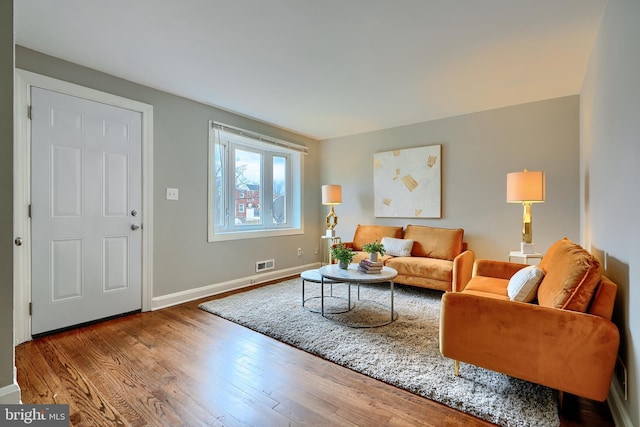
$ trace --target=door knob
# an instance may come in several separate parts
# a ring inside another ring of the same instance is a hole
[[[140,227],[141,229],[141,226],[137,224],[132,224],[131,227],[132,231],[133,229],[134,231],[139,229]]]
[[[16,237],[16,240],[15,238],[14,242],[16,246],[21,246],[23,243],[23,239],[20,237]]]

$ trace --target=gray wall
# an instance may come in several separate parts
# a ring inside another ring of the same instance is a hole
[[[318,141],[228,112],[143,86],[17,46],[16,51],[16,67],[153,105],[154,109],[154,266],[153,297],[160,296],[255,275],[255,262],[275,257],[276,269],[284,269],[321,260],[314,252],[319,247],[321,230],[320,187],[318,179]],[[303,213],[305,233],[301,235],[211,243],[207,243],[207,184],[208,120],[218,121],[307,146],[310,153],[304,158]],[[165,201],[166,187],[180,188],[180,201]],[[305,256],[297,257],[297,247],[303,248]]]
[[[509,250],[518,250],[521,239],[522,205],[506,204],[506,173],[525,169],[545,171],[547,182],[546,202],[532,206],[534,243],[539,251],[544,252],[555,240],[567,236],[575,241],[579,240],[579,176],[578,172],[579,134],[579,96],[561,98],[515,106],[323,141],[321,148],[322,182],[343,184],[343,203],[335,208],[340,220],[337,230],[345,241],[351,238],[358,223],[392,224],[396,225],[417,224],[440,227],[465,228],[465,239],[478,257],[507,260]],[[373,208],[373,153],[395,149],[442,144],[442,219],[375,218]]]
[[[628,414],[634,426],[640,426],[640,302],[640,230],[638,226],[640,169],[640,85],[637,80],[640,75],[640,50],[638,46],[640,39],[640,3],[636,0],[609,0],[592,54],[581,95],[581,230],[583,242],[603,261],[606,275],[619,284],[614,319],[621,332],[620,357],[627,367],[629,376],[629,399],[624,404],[622,412]]]
[[[14,365],[13,346],[13,201],[13,71],[14,64],[13,41],[13,1],[0,1],[0,201],[0,266],[0,389],[13,384],[13,369]]]

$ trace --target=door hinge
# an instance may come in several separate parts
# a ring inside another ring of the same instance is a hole
[[[32,107],[30,104],[28,107],[28,119],[32,119],[33,114]]]
[[[32,218],[32,206],[30,203],[28,206],[28,218]]]
[[[29,315],[32,316],[33,309],[32,302],[30,302],[29,305]]]

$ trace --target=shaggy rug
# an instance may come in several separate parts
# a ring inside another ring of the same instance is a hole
[[[360,301],[356,301],[356,308],[349,313],[328,315],[333,321],[309,310],[319,310],[319,288],[319,284],[307,282],[305,298],[309,298],[305,306],[301,307],[301,279],[297,278],[203,303],[199,308],[356,371],[485,420],[503,426],[559,426],[557,394],[551,389],[467,364],[461,363],[459,377],[453,376],[453,362],[440,354],[438,334],[441,292],[410,287],[396,286],[395,297],[395,309],[398,314],[397,320],[387,326],[365,329],[345,326],[339,321],[376,323],[380,318],[388,318],[389,288],[387,284],[360,285]],[[346,303],[347,285],[336,283],[333,287],[334,297],[325,303],[325,311],[342,311]],[[352,301],[356,298],[356,287],[351,285]],[[325,285],[325,296],[330,286]]]

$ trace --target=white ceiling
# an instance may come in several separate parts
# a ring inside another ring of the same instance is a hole
[[[595,38],[607,0],[54,0],[16,0],[15,5],[16,44],[136,82],[260,120],[319,139],[336,137],[579,93]]]

